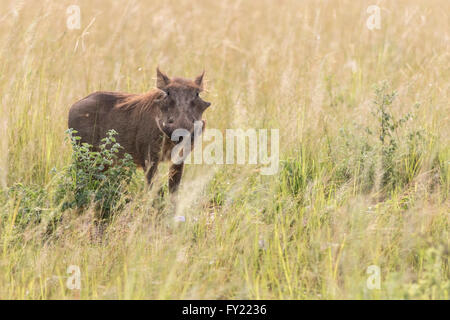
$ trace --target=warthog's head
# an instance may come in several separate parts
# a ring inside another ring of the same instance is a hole
[[[160,108],[160,112],[157,120],[159,128],[169,137],[172,137],[172,133],[177,129],[182,129],[186,130],[193,135],[194,127],[194,123],[198,121],[203,121],[203,128],[205,123],[202,119],[202,114],[211,104],[203,100],[199,95],[203,90],[203,82],[204,72],[193,80],[178,78],[170,78],[157,68],[157,88],[161,90],[165,93],[159,104]]]

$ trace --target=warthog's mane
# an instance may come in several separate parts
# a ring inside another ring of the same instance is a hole
[[[142,112],[149,111],[154,105],[157,100],[162,98],[165,95],[164,92],[158,89],[153,89],[148,92],[140,94],[124,94],[120,102],[116,104],[115,108],[125,110],[137,110],[141,113]]]

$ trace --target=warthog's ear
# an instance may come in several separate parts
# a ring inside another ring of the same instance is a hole
[[[166,87],[169,83],[170,81],[169,77],[159,70],[159,66],[157,69],[157,82],[156,84],[158,89],[162,89]]]
[[[160,89],[157,93],[154,99],[156,100],[153,100],[157,103],[158,103],[164,100],[164,99],[167,95],[166,92]]]
[[[197,76],[194,81],[196,85],[198,85],[202,90],[203,88],[203,80],[205,72],[204,70],[201,75]]]

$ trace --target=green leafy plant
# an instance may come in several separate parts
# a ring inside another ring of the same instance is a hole
[[[403,186],[411,181],[417,174],[420,168],[422,152],[421,147],[424,138],[420,130],[415,130],[411,129],[405,132],[401,130],[407,122],[413,118],[413,114],[410,112],[397,119],[395,117],[392,112],[391,107],[397,95],[396,91],[388,92],[388,84],[384,81],[382,85],[375,88],[375,97],[374,104],[376,108],[373,114],[377,117],[379,126],[379,140],[381,144],[381,166],[382,172],[381,185],[387,192]],[[407,150],[400,150],[401,140],[407,140]],[[419,104],[414,106],[418,108]]]
[[[16,219],[17,224],[24,226],[28,225],[30,223],[40,223],[41,221],[43,212],[48,210],[48,199],[46,190],[42,187],[37,185],[33,185],[27,186],[20,183],[16,183],[7,190],[7,195],[9,199],[13,199],[17,207],[17,215]]]
[[[56,199],[60,201],[64,198],[63,206],[63,210],[69,208],[81,208],[86,206],[93,202],[98,210],[100,210],[102,217],[105,217],[115,210],[119,209],[123,205],[128,186],[136,169],[136,167],[130,154],[126,154],[121,155],[120,151],[122,148],[114,136],[118,133],[113,130],[108,131],[106,137],[100,141],[103,143],[95,150],[90,144],[80,142],[81,138],[77,135],[75,130],[71,129],[67,131],[73,150],[72,161],[70,165],[66,168],[59,185]]]
[[[416,282],[409,286],[408,294],[408,298],[419,299],[448,299],[450,290],[449,270],[448,265],[449,258],[448,249],[443,245],[437,245],[439,246],[427,248],[423,255],[423,270],[421,270],[419,279]]]

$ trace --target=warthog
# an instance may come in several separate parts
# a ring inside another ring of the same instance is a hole
[[[130,154],[137,166],[143,168],[146,174],[146,180],[150,186],[160,161],[170,160],[171,151],[177,143],[170,139],[175,129],[184,129],[192,133],[194,129],[194,122],[203,121],[203,130],[205,123],[201,118],[204,111],[209,107],[210,103],[203,100],[199,95],[203,89],[204,72],[193,80],[179,78],[170,78],[157,68],[157,88],[143,94],[134,94],[114,92],[95,92],[77,102],[70,108],[68,123],[69,128],[76,130],[81,138],[81,142],[90,143],[96,150],[109,130],[113,129],[118,132],[117,141],[123,148],[121,152]],[[169,174],[169,193],[174,194],[177,190],[181,180],[184,163],[172,163]]]

